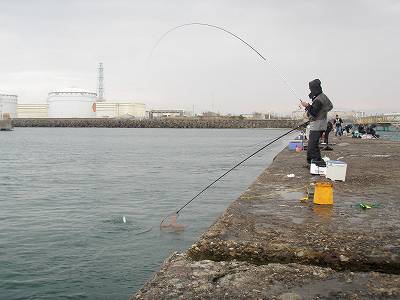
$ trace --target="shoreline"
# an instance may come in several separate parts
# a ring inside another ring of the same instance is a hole
[[[19,118],[11,120],[14,127],[62,127],[85,128],[294,128],[299,122],[299,120],[283,119],[259,120],[255,120],[235,118],[170,118],[148,119],[118,119],[96,118],[86,118],[82,119],[78,118],[62,119],[54,119],[48,118],[38,119],[26,119]]]
[[[307,185],[323,178],[310,176],[304,167],[305,153],[290,152],[286,149],[279,153],[272,163],[240,197],[234,201],[206,232],[185,253],[176,253],[166,259],[161,268],[131,299],[151,299],[155,298],[172,299],[214,299],[218,298],[233,299],[307,299],[317,297],[328,297],[344,299],[366,299],[370,298],[393,299],[400,297],[400,229],[398,205],[400,200],[400,192],[397,188],[400,176],[400,142],[381,140],[364,140],[345,138],[337,141],[333,151],[323,153],[333,158],[343,156],[348,165],[346,182],[334,182],[334,206],[313,205],[312,200],[301,202]],[[364,211],[357,206],[359,202],[378,203],[379,207]],[[286,177],[291,173],[296,174],[294,178]]]

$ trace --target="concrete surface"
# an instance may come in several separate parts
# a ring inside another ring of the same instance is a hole
[[[315,299],[395,299],[400,297],[400,276],[373,272],[362,273],[356,272],[337,272],[329,268],[294,264],[277,264],[273,263],[259,266],[240,261],[216,262],[208,260],[192,261],[184,254],[175,254],[164,263],[162,268],[149,283],[144,286],[132,299],[245,299],[280,299],[284,300]]]
[[[304,153],[296,153],[285,150],[278,155],[271,166],[265,171],[239,199],[234,202],[216,222],[188,252],[191,257],[197,259],[227,260],[236,259],[261,264],[272,262],[288,263],[292,262],[330,267],[339,270],[367,271],[371,270],[399,274],[400,270],[400,187],[400,143],[387,141],[347,139],[335,146],[335,150],[324,153],[332,158],[342,157],[348,163],[347,182],[334,182],[334,206],[313,205],[311,200],[304,203],[300,201],[310,183],[326,179],[316,176],[311,176],[304,167]],[[363,210],[356,205],[361,202],[379,204],[378,208]],[[285,175],[294,173],[296,178],[289,178]]]
[[[317,176],[311,176],[305,167],[305,154],[284,150],[275,159],[272,165],[261,174],[257,179],[222,215],[184,255],[176,254],[167,260],[160,272],[137,293],[137,299],[338,299],[400,299],[400,156],[400,143],[380,140],[364,140],[345,138],[335,141],[334,151],[324,153],[332,159],[340,157],[349,164],[346,182],[334,182],[334,206],[314,205],[311,200],[300,201],[315,182],[327,179]],[[364,210],[357,206],[359,202],[375,204],[379,207]],[[286,176],[291,173],[295,174],[294,179]]]

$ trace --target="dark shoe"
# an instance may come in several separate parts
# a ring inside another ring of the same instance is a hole
[[[325,146],[327,147],[323,148],[323,150],[328,151],[332,151],[333,149],[333,148],[329,146]]]

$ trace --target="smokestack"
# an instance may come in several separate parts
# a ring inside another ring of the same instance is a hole
[[[100,62],[99,64],[98,71],[98,86],[97,101],[99,102],[103,102],[105,101],[104,96],[104,74],[103,63]]]

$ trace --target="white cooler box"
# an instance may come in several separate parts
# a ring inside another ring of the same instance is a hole
[[[326,162],[327,167],[326,170],[326,178],[330,179],[334,181],[345,181],[347,168],[347,163],[346,163],[342,161],[337,161],[331,160]]]

